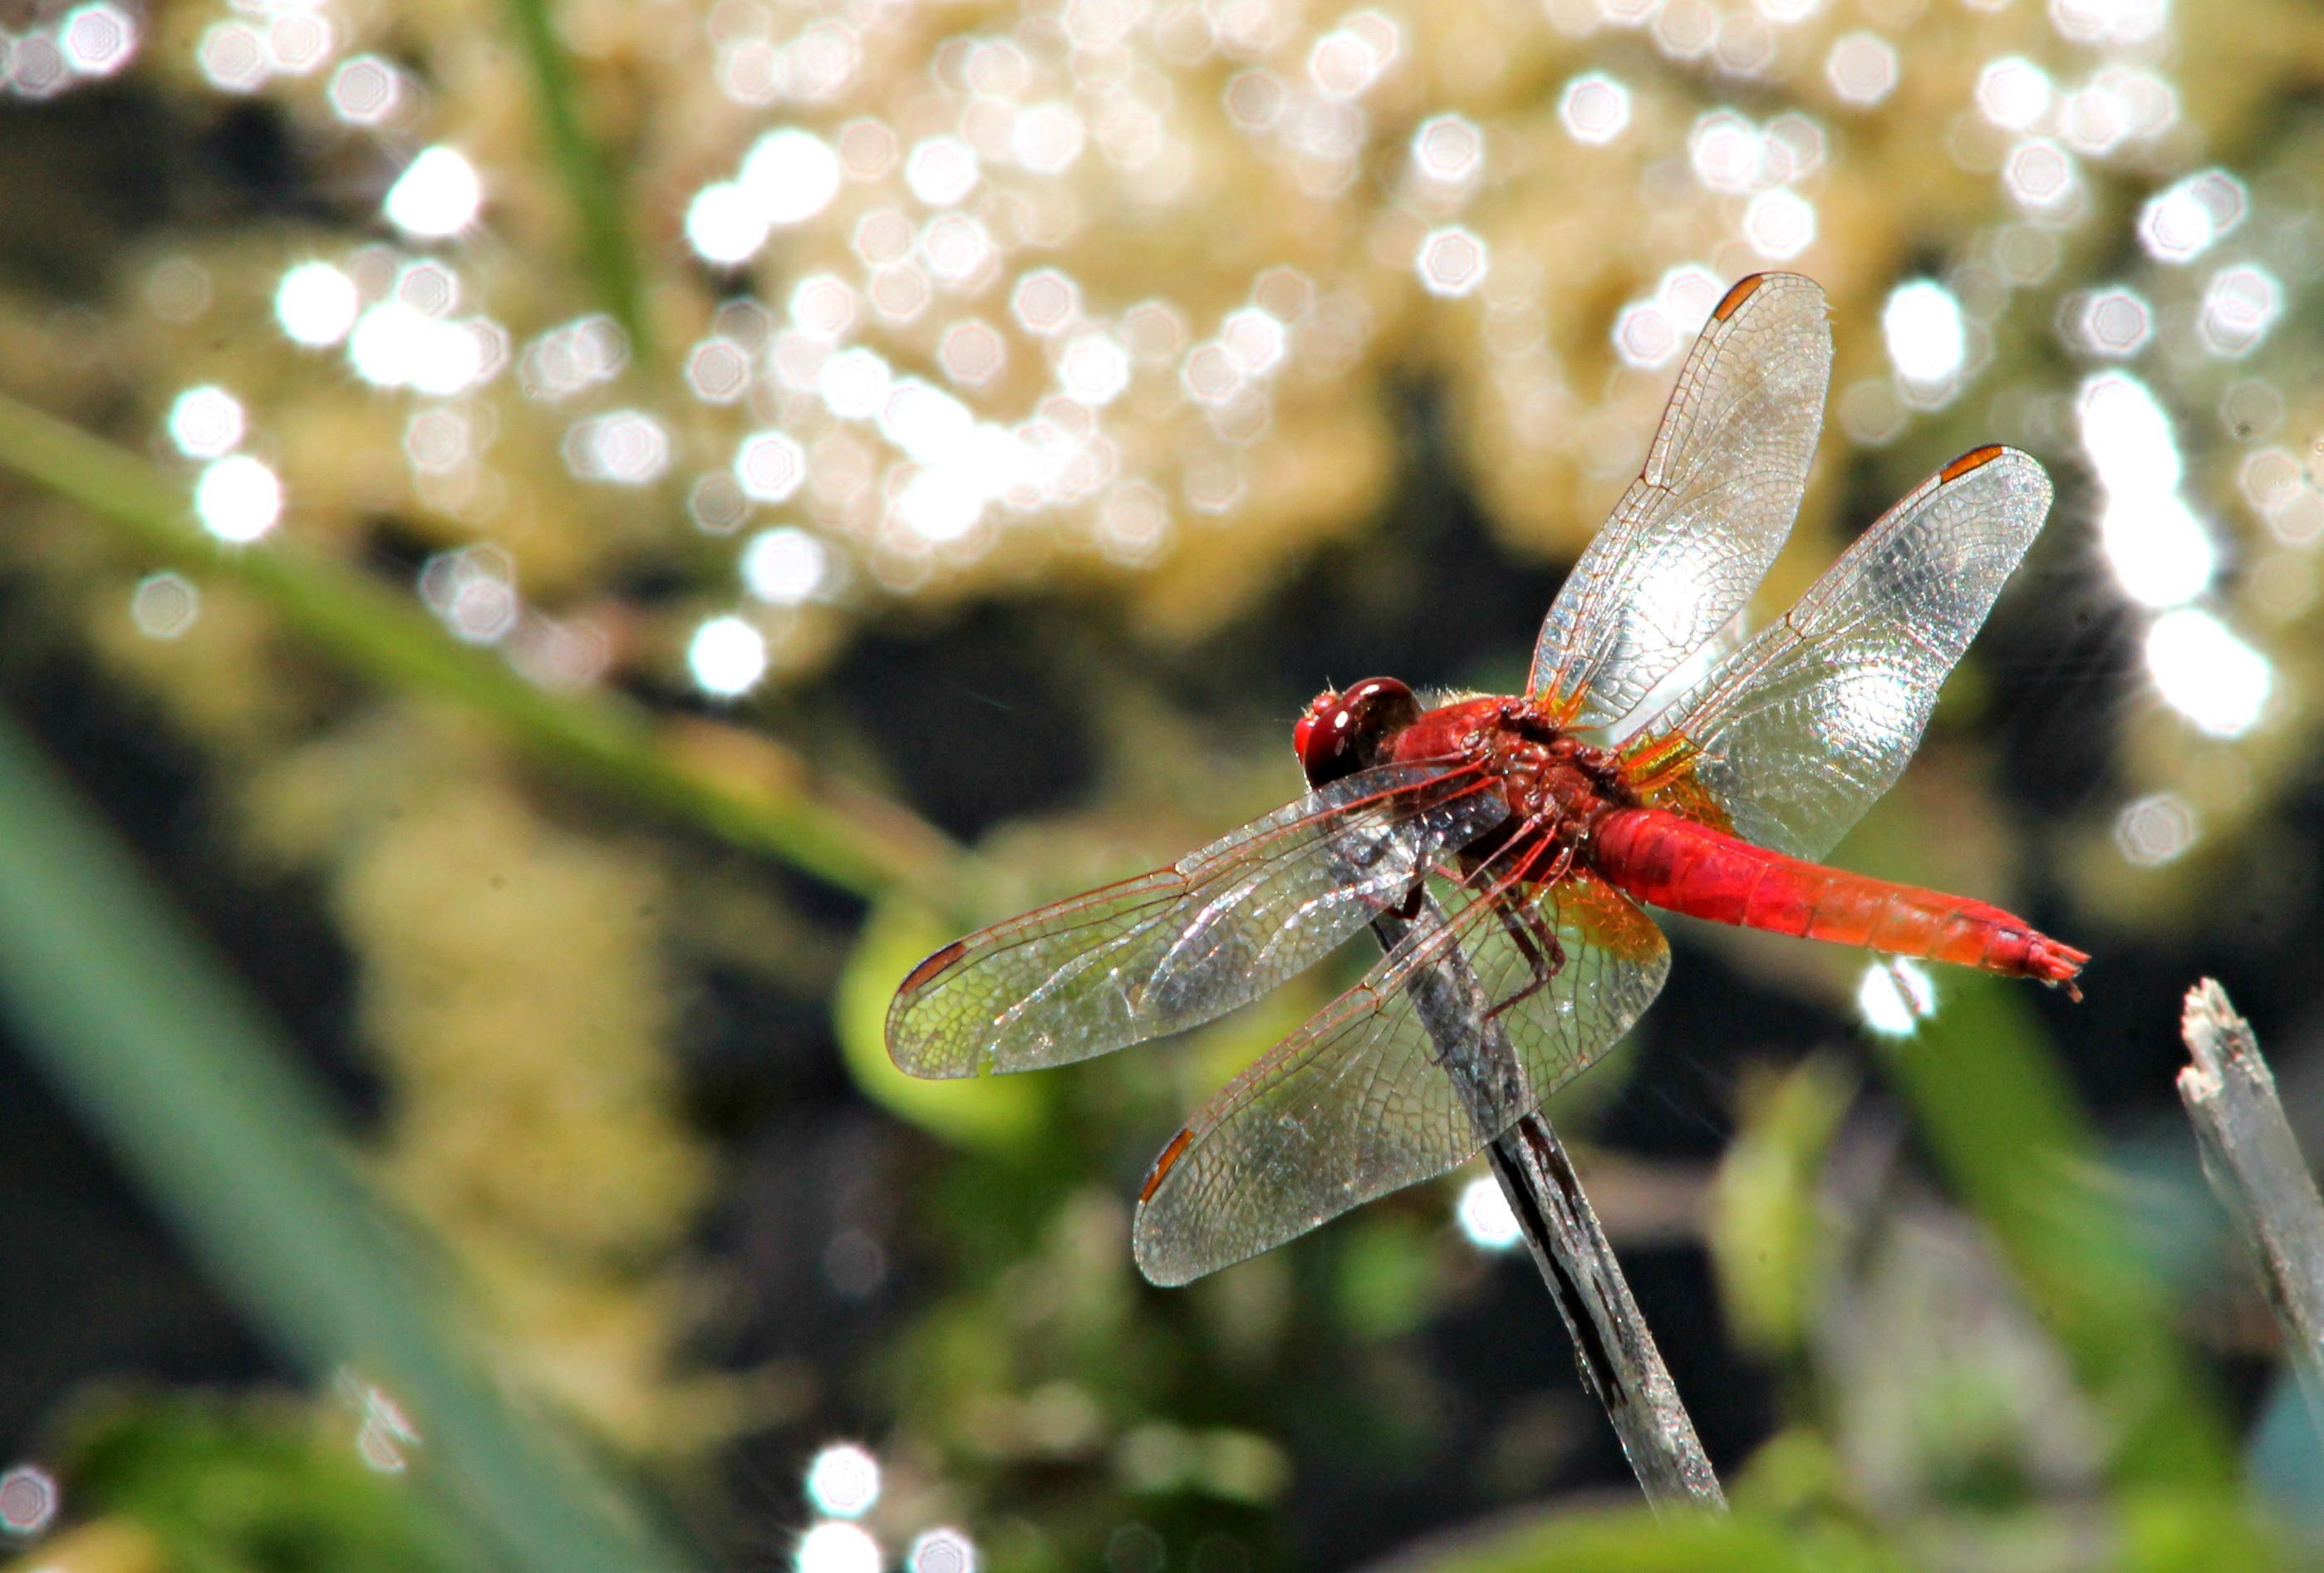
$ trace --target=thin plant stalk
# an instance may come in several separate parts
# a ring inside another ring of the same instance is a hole
[[[580,227],[586,266],[600,301],[627,335],[633,355],[640,363],[652,362],[656,349],[645,305],[635,251],[624,218],[620,189],[605,154],[587,128],[574,67],[549,0],[505,0],[529,71],[549,154],[562,180]]]
[[[1725,1511],[1719,1480],[1568,1155],[1546,1117],[1536,1106],[1509,1126],[1502,1112],[1532,1102],[1518,1059],[1500,1023],[1491,1017],[1473,967],[1460,946],[1447,944],[1406,985],[1419,1019],[1479,1132],[1487,1138],[1489,1162],[1566,1328],[1584,1383],[1604,1408],[1647,1500],[1658,1514],[1677,1511]],[[1372,923],[1377,939],[1391,951],[1415,933],[1440,933],[1447,925],[1442,908],[1425,892],[1415,917],[1385,914]]]
[[[448,701],[485,717],[535,754],[643,805],[862,895],[900,885],[940,902],[957,853],[945,837],[897,803],[825,778],[772,738],[701,720],[659,722],[639,707],[605,693],[554,692],[525,679],[495,652],[461,644],[406,595],[280,535],[250,546],[229,546],[202,530],[192,514],[188,489],[139,456],[15,400],[0,394],[0,465],[83,507],[138,548],[183,569],[230,578],[348,668],[401,692]]]
[[[2324,1435],[2324,1205],[2279,1100],[2273,1078],[2247,1021],[2236,1013],[2222,986],[2207,978],[2188,992],[2182,1016],[2182,1037],[2193,1061],[2178,1074],[2177,1086],[2199,1139],[2203,1168],[2212,1189],[2248,1247],[2319,1435]]]

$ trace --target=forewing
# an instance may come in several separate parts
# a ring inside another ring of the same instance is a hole
[[[1135,1247],[1141,1270],[1157,1284],[1180,1284],[1279,1245],[1360,1204],[1452,1169],[1539,1105],[1544,1096],[1596,1060],[1652,1002],[1668,971],[1668,946],[1640,908],[1583,870],[1529,899],[1532,911],[1556,934],[1566,961],[1549,985],[1519,999],[1537,976],[1532,958],[1482,898],[1452,908],[1433,901],[1368,976],[1220,1093],[1166,1153],[1139,1208]],[[1445,1022],[1487,1023],[1479,1037],[1444,1030]],[[1463,1040],[1450,1056],[1437,1046],[1447,1037]]]
[[[943,1078],[1061,1065],[1203,1023],[1260,995],[1323,958],[1385,908],[1402,901],[1433,861],[1464,846],[1507,816],[1506,800],[1477,770],[1396,764],[1359,773],[1255,821],[1168,867],[1047,907],[984,930],[929,957],[906,980],[889,1012],[886,1037],[892,1059],[911,1075]]]
[[[1641,474],[1583,554],[1554,603],[1539,636],[1528,691],[1568,726],[1608,726],[1628,714],[1656,683],[1728,623],[1753,593],[1784,541],[1799,507],[1821,420],[1832,356],[1824,296],[1815,282],[1795,274],[1767,273],[1742,280],[1728,293],[1687,357]]]
[[[1820,859],[1896,780],[1917,745],[1939,690],[2045,520],[2052,491],[2040,465],[2022,452],[1995,446],[1964,455],[1895,505],[1827,571],[1782,621],[1763,630],[1669,710],[1629,751],[1635,760],[1669,747],[1674,735],[1701,749],[1691,773],[1741,837],[1796,856]]]

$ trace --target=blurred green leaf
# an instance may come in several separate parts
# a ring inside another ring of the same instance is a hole
[[[1829,1056],[1819,1055],[1780,1075],[1757,1067],[1743,1081],[1739,1128],[1720,1166],[1711,1198],[1710,1241],[1729,1326],[1740,1346],[1766,1354],[1791,1354],[1800,1346],[1821,1286],[1824,1251],[1816,1187],[1829,1148],[1857,1087],[1856,1075]]]
[[[940,887],[954,854],[946,839],[901,807],[835,782],[817,782],[798,758],[767,738],[690,720],[660,727],[639,708],[612,696],[550,692],[522,677],[495,652],[459,643],[409,597],[280,534],[257,546],[232,547],[210,536],[194,522],[187,489],[143,458],[0,393],[0,464],[90,511],[143,549],[194,571],[223,573],[237,580],[291,627],[368,678],[412,695],[450,701],[485,717],[538,755],[661,812],[675,815],[747,849],[770,855],[843,888],[871,895],[897,883],[928,891]]]
[[[1720,1518],[1679,1517],[1661,1522],[1642,1508],[1619,1512],[1577,1512],[1547,1515],[1517,1531],[1467,1544],[1443,1555],[1406,1559],[1406,1565],[1432,1573],[1858,1573],[1904,1568],[1904,1560],[1852,1533],[1824,1526],[1812,1527],[1738,1513]]]
[[[1888,1067],[1928,1147],[1959,1196],[1994,1235],[2025,1291],[2029,1305],[2067,1352],[2080,1384],[2095,1398],[2118,1439],[2112,1469],[2118,1480],[2183,1490],[2227,1490],[2234,1476],[2234,1454],[2218,1396],[2200,1374],[2172,1325],[2172,1308],[2156,1263],[2146,1254],[2116,1173],[2033,1011],[2034,985],[1960,967],[1935,968],[1939,1009],[1910,1037],[1883,1041]],[[1943,884],[1942,840],[1908,791],[1886,797],[1843,844],[1839,861],[1915,884]]]
[[[75,1419],[66,1439],[62,1467],[78,1513],[122,1514],[156,1534],[176,1561],[198,1573],[425,1573],[479,1565],[432,1540],[397,1476],[366,1468],[356,1457],[353,1419],[332,1436],[311,1408],[281,1401],[157,1395],[107,1398]]]
[[[835,1015],[845,1062],[860,1091],[890,1112],[956,1145],[998,1154],[1022,1152],[1046,1124],[1050,1098],[1041,1077],[982,1075],[943,1080],[913,1078],[895,1066],[885,1047],[886,1013],[900,983],[918,962],[957,936],[956,930],[927,908],[906,899],[880,902],[865,923],[835,995]]]
[[[1890,1042],[1887,1057],[1927,1143],[1955,1189],[1999,1240],[2036,1313],[2066,1349],[2080,1380],[2107,1412],[2120,1439],[2114,1468],[2121,1479],[2186,1489],[2227,1488],[2233,1473],[2228,1435],[2218,1402],[2172,1330],[2168,1299],[2129,1226],[2129,1215],[2101,1161],[2098,1141],[2033,1018],[2023,984],[1951,970],[1941,980],[1941,1007],[1915,1035]]]
[[[264,1014],[13,723],[0,717],[0,1000],[28,1051],[94,1126],[223,1286],[319,1382],[345,1375],[383,1386],[420,1434],[411,1477],[466,1521],[470,1535],[511,1566],[540,1573],[632,1573],[690,1566],[608,1476],[545,1424],[521,1414],[463,1346],[420,1252],[349,1163],[325,1104]]]
[[[508,10],[528,67],[549,155],[558,169],[581,228],[586,265],[601,302],[626,333],[635,357],[650,364],[657,349],[645,306],[622,192],[604,153],[586,126],[576,74],[549,0],[507,0]]]
[[[1425,1321],[1435,1300],[1439,1272],[1427,1236],[1408,1220],[1395,1215],[1363,1214],[1347,1227],[1338,1259],[1338,1298],[1342,1317],[1356,1337],[1370,1339],[1388,1338],[1412,1330]]]

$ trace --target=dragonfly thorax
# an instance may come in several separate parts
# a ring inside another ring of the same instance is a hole
[[[1510,810],[1507,821],[1471,850],[1489,852],[1513,839],[1582,850],[1597,821],[1616,809],[1635,806],[1638,800],[1613,754],[1558,728],[1537,707],[1522,699],[1503,696],[1465,699],[1425,712],[1397,732],[1380,751],[1381,763],[1441,763],[1478,767],[1505,799]]]
[[[1553,841],[1578,848],[1604,813],[1637,802],[1613,754],[1559,729],[1536,706],[1514,697],[1473,697],[1425,710],[1408,686],[1392,678],[1373,678],[1342,690],[1328,690],[1311,702],[1295,730],[1295,748],[1311,786],[1319,788],[1366,768],[1387,763],[1435,763],[1479,770],[1508,801],[1509,819],[1487,840],[1496,846],[1513,837]]]

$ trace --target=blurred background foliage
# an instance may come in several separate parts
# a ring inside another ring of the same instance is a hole
[[[2255,1568],[2318,1561],[2324,1453],[2278,1372],[2273,1325],[2204,1195],[2170,1090],[2179,991],[2213,971],[2254,1018],[2310,1135],[2324,1132],[2316,548],[2323,534],[2324,19],[2301,0],[0,0],[0,979],[11,1096],[0,1105],[0,1542],[28,1570],[766,1567],[828,1573],[1276,1568]],[[2052,526],[1942,701],[1923,756],[1839,861],[2009,903],[2096,953],[2085,1003],[1680,923],[1674,982],[1636,1035],[1554,1106],[1737,1506],[1731,1520],[1655,1527],[1475,1171],[1410,1191],[1185,1291],[1145,1287],[1128,1256],[1129,1201],[1155,1150],[1204,1096],[1328,996],[1336,967],[1177,1044],[1031,1078],[912,1084],[888,1067],[878,1023],[897,979],[960,929],[1171,857],[1295,793],[1286,726],[1326,680],[1515,687],[1543,607],[1641,456],[1683,347],[1729,281],[1771,265],[1817,277],[1836,314],[1832,415],[1799,530],[1761,599],[1775,611],[1889,500],[1975,442],[2024,445],[2060,483]]]

